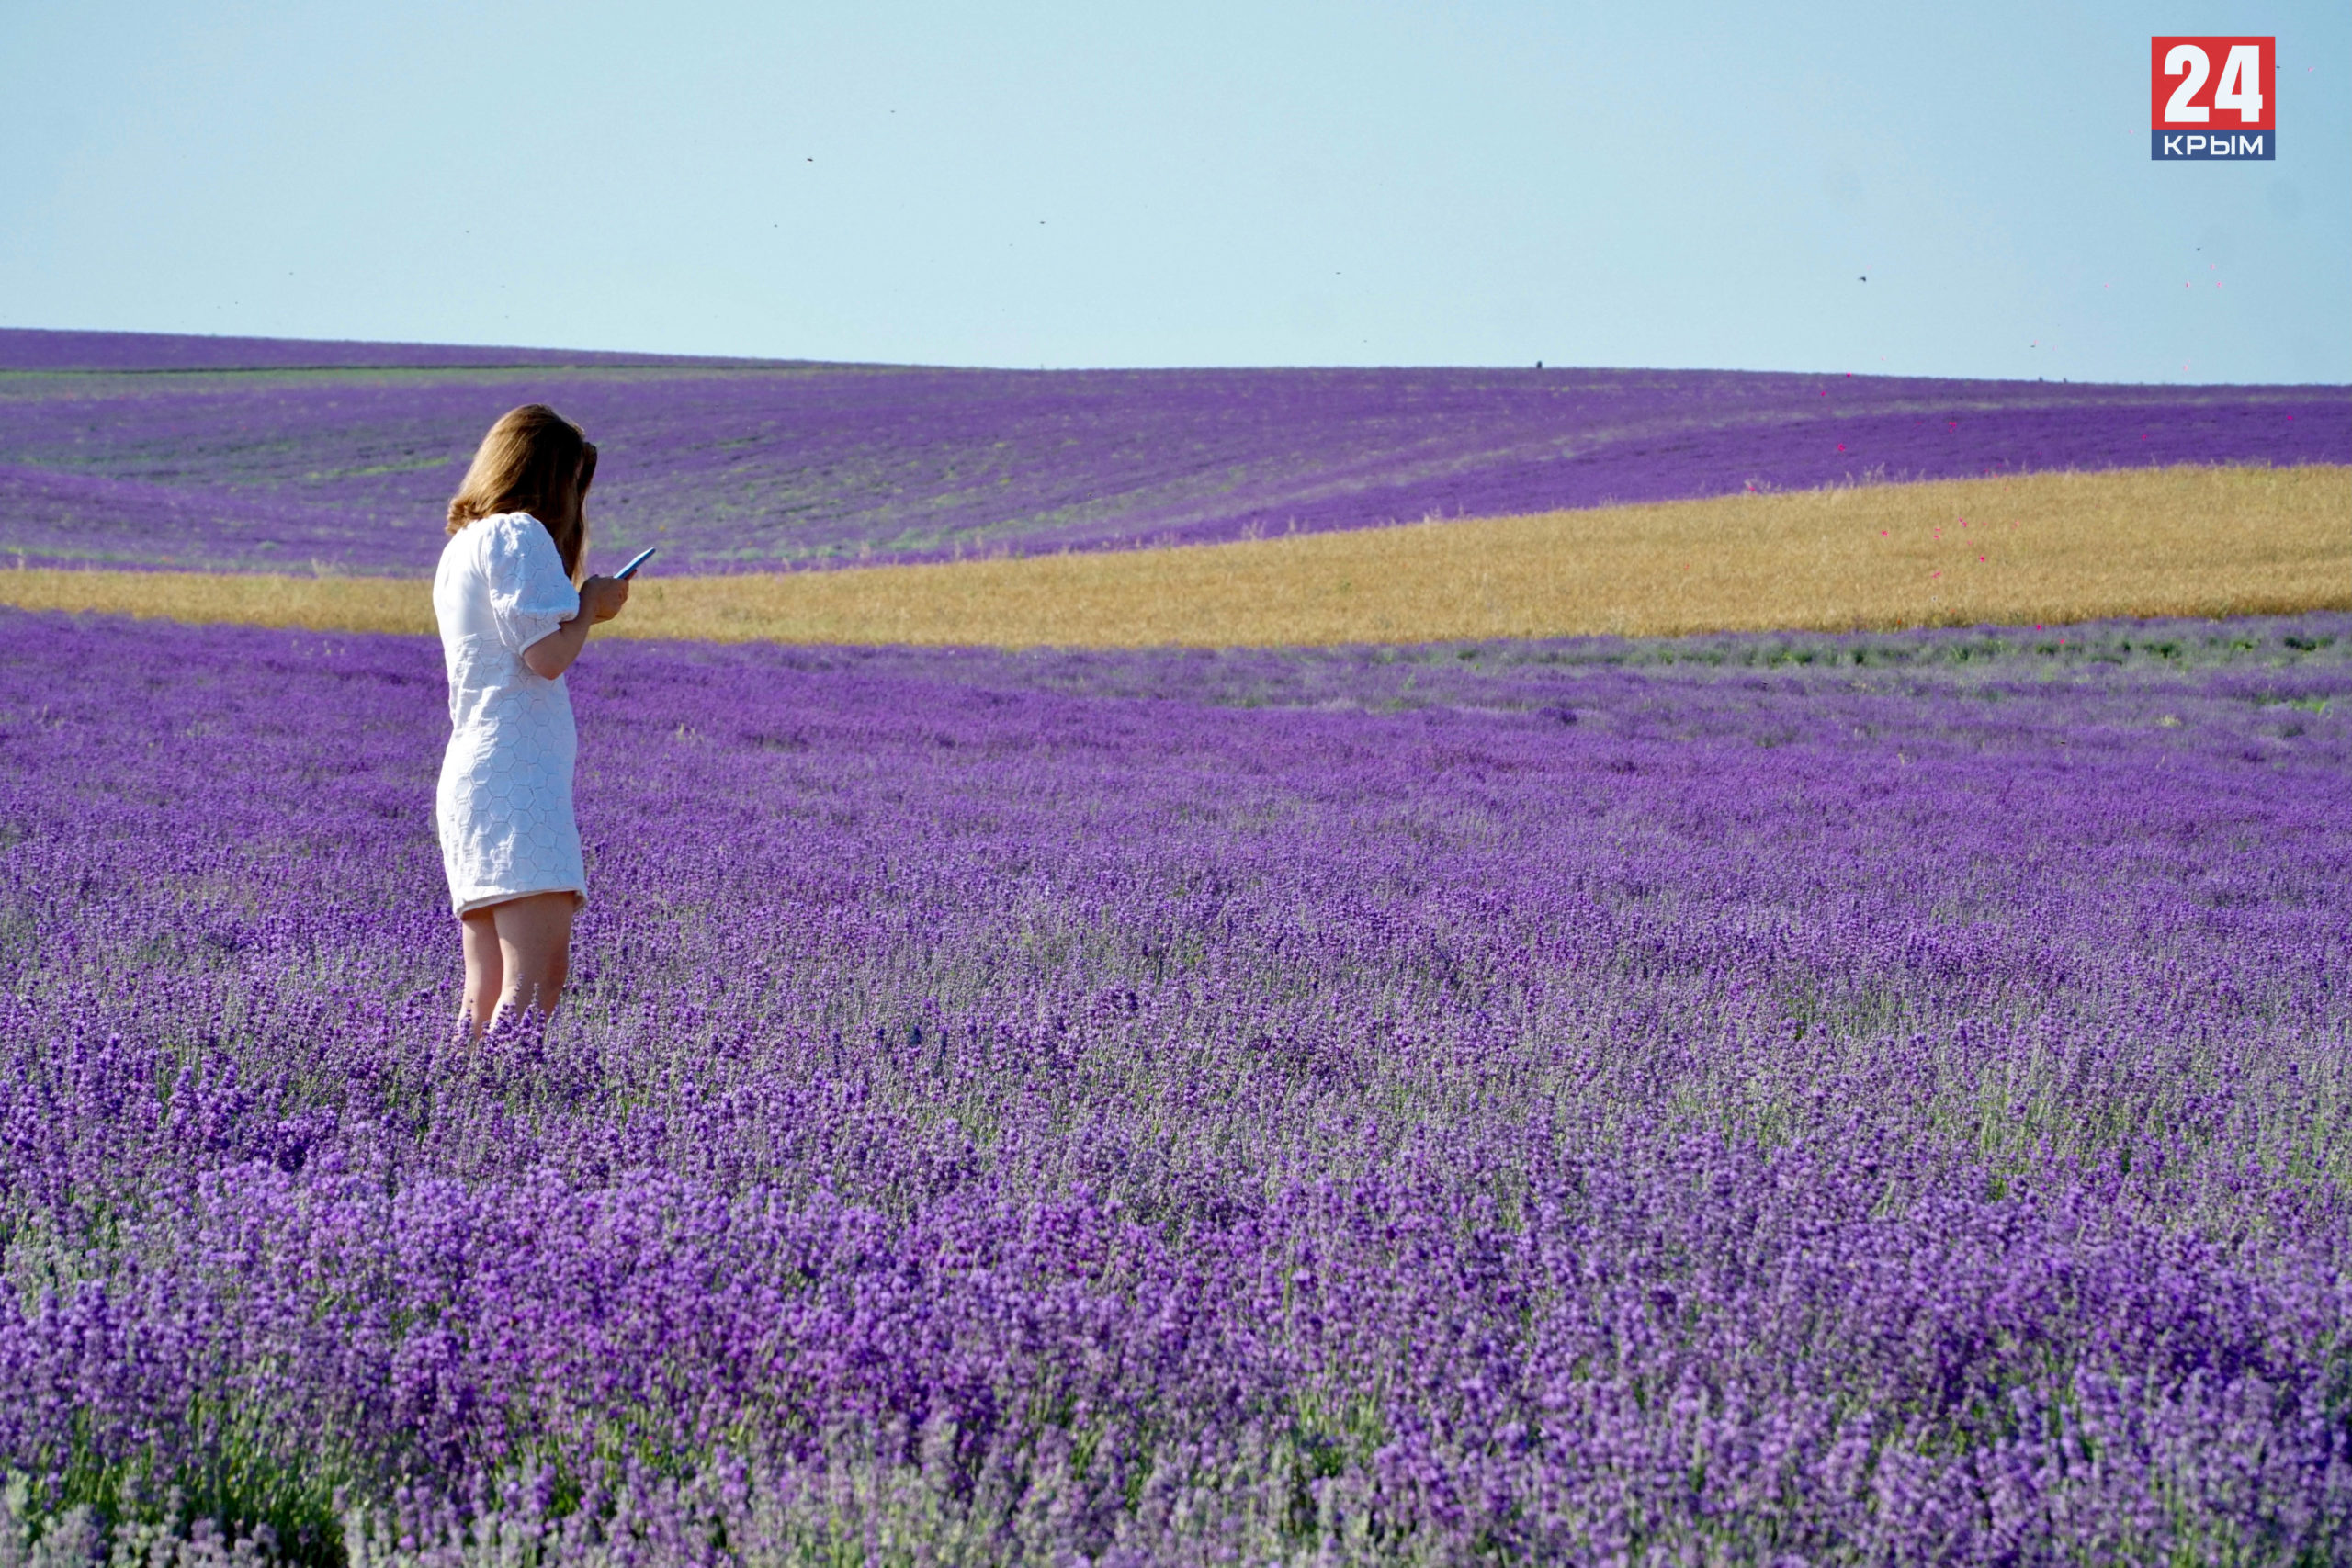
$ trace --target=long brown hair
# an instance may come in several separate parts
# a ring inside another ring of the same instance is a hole
[[[514,512],[528,513],[548,527],[568,575],[577,581],[587,547],[588,530],[583,504],[594,473],[596,450],[578,427],[544,404],[528,404],[513,409],[496,421],[482,440],[447,511],[447,533],[453,536],[476,519]]]

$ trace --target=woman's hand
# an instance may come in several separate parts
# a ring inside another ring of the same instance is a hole
[[[628,600],[630,584],[626,580],[592,576],[580,584],[581,612],[523,650],[521,659],[527,669],[545,679],[553,680],[563,674],[576,659],[585,643],[591,625],[607,622],[618,615]]]
[[[625,580],[601,576],[591,576],[581,584],[580,594],[583,617],[594,624],[601,624],[616,617],[628,602],[631,584]]]

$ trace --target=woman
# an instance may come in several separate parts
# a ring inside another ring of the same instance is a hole
[[[447,542],[436,573],[433,599],[444,647],[452,728],[435,799],[438,835],[454,908],[461,923],[465,981],[460,1026],[471,1037],[510,1012],[530,1008],[551,1013],[565,983],[572,919],[585,901],[584,870],[571,798],[577,738],[563,674],[580,653],[591,626],[616,616],[629,597],[628,582],[596,576],[578,581],[588,537],[583,503],[594,473],[596,451],[578,428],[542,404],[515,408],[491,426],[447,511]]]

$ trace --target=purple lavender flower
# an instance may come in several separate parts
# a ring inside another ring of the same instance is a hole
[[[2351,617],[1902,635],[1219,654],[1035,654],[599,644],[577,677],[591,880],[573,1010],[466,1049],[449,1029],[457,967],[429,827],[441,678],[428,640],[161,626],[0,615],[0,1540],[93,1554],[192,1531],[300,1558],[454,1562],[494,1550],[654,1562],[893,1555],[1042,1560],[2330,1561],[2351,1527],[2345,1055],[2352,1017]]]

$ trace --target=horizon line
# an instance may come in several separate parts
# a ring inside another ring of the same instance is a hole
[[[643,350],[453,343],[424,340],[284,336],[260,334],[0,325],[0,343],[11,337],[146,339],[193,343],[300,345],[358,349],[403,349],[520,355],[528,357],[417,364],[350,360],[275,365],[23,366],[0,363],[0,374],[224,374],[300,371],[623,368],[763,371],[823,369],[896,371],[965,371],[1028,376],[1232,372],[1522,371],[1531,374],[1578,372],[1698,374],[1767,377],[1808,377],[2005,385],[2055,385],[2196,389],[2285,387],[2352,390],[2352,382],[2322,380],[2228,381],[2113,380],[1951,375],[1807,368],[1766,369],[1700,365],[1613,365],[1526,362],[1405,362],[1383,364],[1305,363],[1023,366],[1007,364],[770,357]]]

